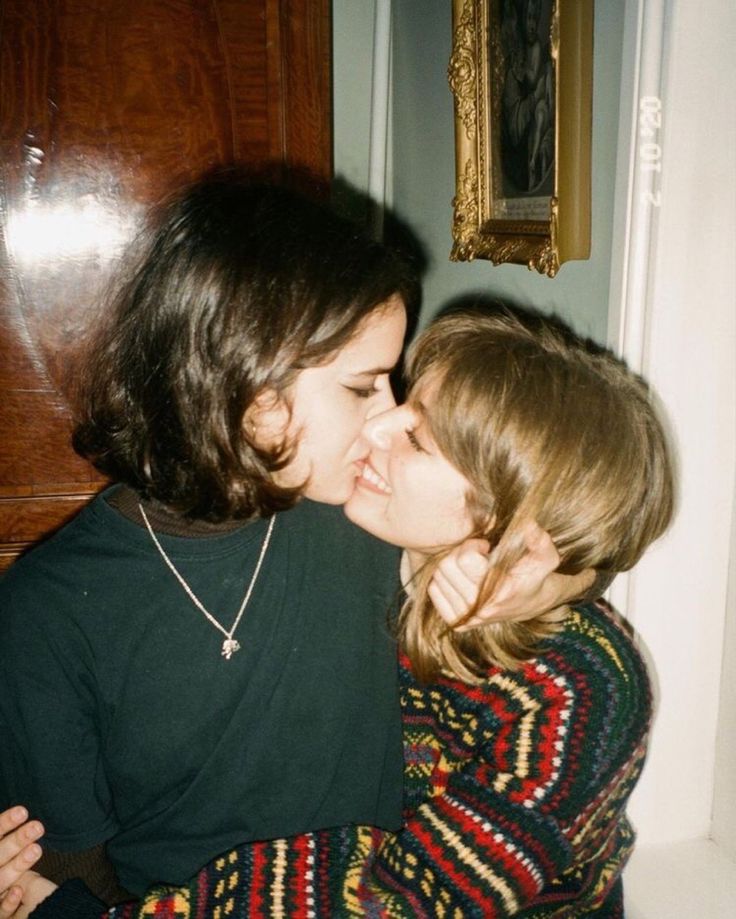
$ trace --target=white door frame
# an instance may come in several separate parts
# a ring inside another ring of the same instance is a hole
[[[608,343],[651,381],[669,419],[679,458],[680,490],[678,516],[670,532],[651,550],[631,576],[621,576],[611,589],[611,601],[633,621],[654,661],[659,708],[648,766],[631,807],[642,842],[667,842],[710,835],[715,750],[732,532],[736,427],[736,342],[735,323],[736,175],[733,101],[736,84],[733,48],[736,19],[732,0],[627,0],[626,8]],[[650,114],[661,112],[661,126]]]

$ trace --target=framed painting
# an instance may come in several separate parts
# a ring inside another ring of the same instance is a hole
[[[509,262],[525,265],[553,278],[564,261],[590,257],[590,208],[593,0],[453,0],[453,47],[448,74],[455,104],[456,193],[454,203],[452,260],[490,259],[494,264]]]

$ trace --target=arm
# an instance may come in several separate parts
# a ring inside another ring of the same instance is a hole
[[[463,896],[454,879],[459,867],[472,886],[474,871],[499,853],[495,834],[480,832],[473,824],[481,809],[469,809],[468,801],[481,802],[488,790],[470,773],[455,776],[443,795],[422,806],[397,836],[366,827],[348,828],[244,846],[215,860],[188,884],[178,888],[154,887],[139,901],[120,905],[103,914],[105,919],[139,919],[153,915],[192,919],[197,915],[213,915],[218,908],[256,919],[303,914],[309,899],[315,900],[318,917],[372,915],[407,919],[431,914],[435,896],[450,905],[472,912],[473,899]],[[73,882],[59,888],[19,864],[18,881],[0,904],[1,919],[36,919],[101,919],[102,903]],[[538,838],[551,850],[561,853],[560,838],[537,827]],[[422,875],[433,878],[432,892],[425,896],[416,865],[421,866]],[[414,865],[414,878],[410,880],[403,874],[406,865]],[[469,856],[467,865],[455,861],[459,852]],[[493,875],[491,864],[482,874]],[[512,915],[506,911],[483,915]],[[488,892],[482,889],[477,894],[484,899]]]
[[[32,576],[12,584],[10,573],[4,582],[2,596],[3,614],[0,618],[0,671],[3,677],[3,691],[0,695],[0,732],[3,738],[3,754],[0,758],[0,808],[20,801],[45,824],[47,848],[56,852],[86,853],[112,836],[116,829],[103,767],[98,725],[100,701],[97,697],[95,673],[88,646],[73,622],[53,614],[53,603],[37,597]],[[64,869],[59,857],[51,868]]]
[[[4,904],[0,903],[0,919],[26,919],[30,912],[24,906],[40,904],[31,915],[33,919],[142,919],[149,916],[174,917],[182,919],[223,914],[245,916],[255,919],[273,919],[277,917],[314,915],[326,919],[351,912],[344,912],[344,879],[353,863],[361,864],[367,853],[384,834],[369,828],[350,827],[305,834],[296,837],[244,845],[215,859],[187,884],[175,888],[161,885],[151,888],[141,900],[120,905],[103,913],[104,906],[76,880],[57,888],[32,871],[23,876],[31,895],[18,912],[3,912]]]
[[[352,862],[360,862],[365,848],[383,836],[381,831],[354,827],[321,831],[284,839],[248,844],[215,859],[187,884],[177,888],[160,885],[153,888],[139,901],[122,904],[105,912],[105,905],[77,879],[58,886],[31,869],[40,857],[41,849],[36,841],[43,834],[43,826],[37,821],[27,822],[28,812],[22,806],[0,813],[0,919],[85,919],[133,919],[146,916],[175,916],[179,919],[216,915],[223,910],[256,919],[306,915],[308,901],[316,897],[318,916],[327,918],[336,915],[342,897],[343,877]]]

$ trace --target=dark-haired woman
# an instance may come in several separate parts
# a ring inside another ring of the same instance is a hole
[[[56,880],[82,873],[109,903],[128,891],[139,895],[154,881],[181,883],[218,852],[248,840],[287,836],[343,824],[367,824],[391,831],[401,824],[402,762],[394,644],[386,628],[386,613],[397,592],[398,553],[347,522],[337,506],[349,499],[369,447],[361,431],[366,420],[394,404],[388,377],[400,354],[414,281],[397,257],[315,203],[284,189],[255,185],[231,175],[198,183],[169,204],[121,290],[86,368],[75,447],[116,483],[60,532],[15,564],[0,584],[0,733],[0,808],[21,802],[46,828],[43,869]],[[520,590],[520,605],[538,609],[580,592],[587,579],[555,578]],[[461,577],[455,607],[473,586]]]

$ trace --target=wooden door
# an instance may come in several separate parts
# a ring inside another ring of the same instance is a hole
[[[69,446],[70,420],[64,382],[74,345],[97,305],[123,245],[136,230],[147,204],[211,166],[232,161],[273,162],[304,168],[327,180],[331,174],[330,51],[329,0],[0,0],[0,567],[6,567],[20,551],[67,520],[102,485],[100,477]]]

